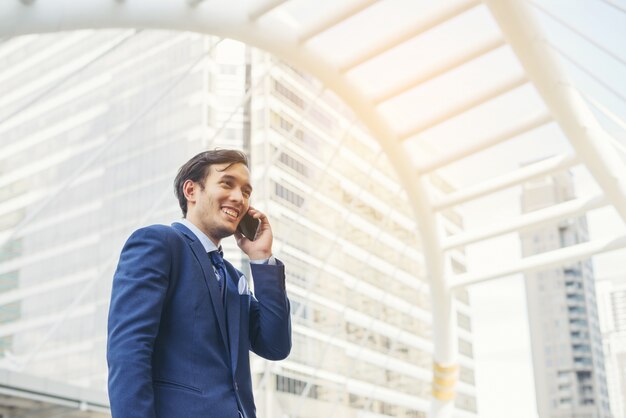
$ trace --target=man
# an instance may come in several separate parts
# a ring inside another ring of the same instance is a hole
[[[248,349],[269,360],[285,359],[291,349],[291,327],[283,264],[272,256],[272,232],[267,216],[248,206],[252,191],[247,159],[244,153],[232,150],[214,150],[198,154],[181,167],[175,181],[175,190],[184,218],[171,226],[155,225],[136,230],[125,244],[114,276],[109,316],[107,355],[109,367],[109,394],[113,418],[206,418],[256,417],[252,388]],[[219,240],[234,234],[239,247],[250,259],[256,295],[250,294],[245,277],[228,262],[221,263]],[[235,230],[246,212],[260,221],[257,239],[251,241]]]

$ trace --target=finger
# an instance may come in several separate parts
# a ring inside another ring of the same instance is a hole
[[[258,213],[250,214],[253,218],[258,220],[262,222],[260,223],[264,223],[267,218],[266,216],[262,214],[257,212]]]
[[[266,220],[267,218],[267,216],[263,213],[257,210],[255,210],[253,217],[262,221]]]
[[[247,213],[251,216],[256,219],[262,219],[262,218],[264,215],[260,212],[257,210],[253,209],[249,209]]]

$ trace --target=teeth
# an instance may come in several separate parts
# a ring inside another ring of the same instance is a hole
[[[228,215],[236,218],[237,217],[237,213],[236,211],[225,208],[223,208],[222,211]]]

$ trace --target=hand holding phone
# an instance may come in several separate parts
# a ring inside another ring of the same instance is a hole
[[[253,217],[247,212],[243,217],[238,226],[237,231],[244,235],[248,240],[253,241],[256,239],[257,232],[261,222],[260,220]]]
[[[236,243],[243,252],[252,260],[266,260],[272,256],[272,248],[273,236],[270,224],[267,216],[253,207],[249,207],[247,214],[243,216],[235,234]]]

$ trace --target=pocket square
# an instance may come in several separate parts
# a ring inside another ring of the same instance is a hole
[[[238,284],[238,291],[239,295],[249,295],[250,293],[247,280],[246,280],[245,276],[242,275],[239,279]]]

